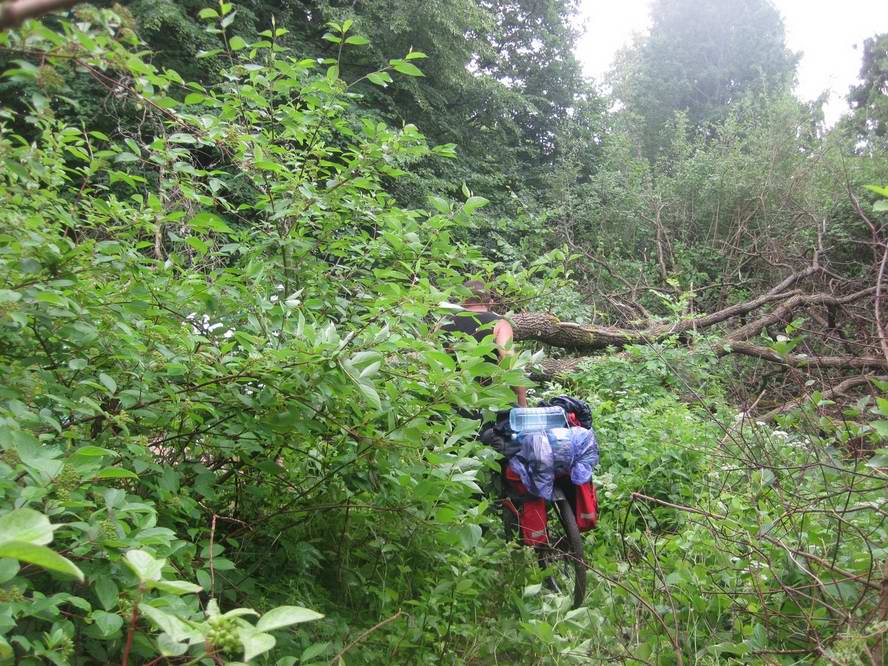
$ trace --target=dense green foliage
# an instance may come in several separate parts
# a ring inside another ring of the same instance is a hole
[[[875,663],[884,648],[888,407],[885,378],[871,375],[864,392],[838,406],[796,370],[763,400],[770,376],[758,359],[725,362],[707,330],[590,359],[574,374],[534,386],[533,399],[568,392],[591,401],[603,454],[595,479],[603,509],[598,529],[585,535],[591,585],[583,607],[543,590],[532,552],[503,540],[495,506],[482,494],[500,464],[459,410],[502,408],[535,359],[527,348],[500,367],[485,360],[493,345],[461,345],[447,355],[438,328],[468,275],[494,279],[512,310],[546,309],[579,322],[673,321],[750,298],[809,261],[819,242],[832,284],[854,290],[873,281],[873,238],[886,218],[886,156],[875,143],[863,152],[853,131],[823,132],[817,107],[798,102],[785,86],[794,73],[778,14],[767,2],[746,3],[739,19],[712,2],[690,22],[687,2],[655,2],[655,31],[620,65],[637,96],[612,113],[581,78],[573,53],[572,2],[503,2],[221,3],[133,1],[116,7],[81,5],[71,19],[49,18],[0,35],[5,66],[0,124],[0,663],[266,664]],[[849,317],[822,340],[802,316],[761,331],[760,342],[777,353],[869,348]],[[724,25],[738,25],[724,60],[707,59],[705,100],[659,84],[671,62],[698,63]],[[798,384],[809,397],[764,424],[736,406],[785,402]],[[866,216],[854,211],[846,190],[859,193]]]
[[[430,148],[412,125],[395,131],[370,118],[346,117],[350,93],[333,63],[316,74],[316,62],[296,59],[274,44],[274,33],[248,49],[238,36],[227,37],[226,76],[218,86],[184,85],[176,72],[156,70],[112,40],[114,21],[58,36],[36,25],[22,37],[35,47],[76,53],[79,65],[132,75],[127,103],[148,114],[136,140],[67,126],[46,115],[15,119],[33,127],[34,144],[10,133],[4,137],[3,257],[4,507],[35,504],[62,526],[52,543],[78,560],[88,587],[60,595],[52,576],[20,578],[10,563],[3,577],[28,598],[6,607],[5,630],[21,655],[54,651],[63,662],[72,651],[54,648],[58,631],[79,657],[106,662],[121,649],[131,605],[166,632],[159,645],[148,639],[149,623],[135,634],[133,655],[180,654],[196,634],[211,641],[194,585],[154,590],[126,572],[125,561],[146,547],[228,609],[246,597],[265,606],[294,595],[316,606],[317,585],[305,571],[339,551],[327,584],[341,588],[343,604],[391,604],[378,556],[421,570],[444,564],[478,542],[477,518],[452,511],[446,528],[418,529],[476,488],[477,445],[465,441],[473,426],[453,419],[453,406],[502,402],[503,388],[480,389],[470,378],[491,371],[480,359],[457,371],[431,335],[437,304],[472,265],[472,251],[455,252],[449,233],[485,201],[475,196],[456,208],[441,200],[435,213],[399,209],[378,184],[414,159],[452,149]],[[382,533],[373,546],[363,528],[346,532],[361,548],[342,548],[346,523],[336,528],[325,513],[353,504],[359,516],[381,496],[394,521],[417,530],[414,547],[389,550]],[[256,575],[271,542],[285,537],[275,562],[291,567],[287,591]],[[74,607],[90,629],[61,618],[60,605]],[[389,66],[413,74],[418,52]],[[207,18],[224,28],[225,17],[207,10]],[[33,77],[36,71],[25,66],[11,76]],[[447,404],[434,396],[447,386]]]
[[[750,92],[786,90],[794,78],[796,59],[785,47],[783,22],[775,7],[767,0],[736,2],[732,0],[657,0],[652,9],[653,23],[650,34],[632,49],[625,50],[615,72],[615,91],[617,96],[641,121],[643,145],[647,156],[656,159],[663,144],[663,131],[675,111],[685,112],[692,125],[703,126],[723,119],[732,107]]]
[[[857,131],[860,139],[865,140],[884,139],[888,133],[888,79],[888,32],[866,39],[863,45],[863,53],[861,69],[859,74],[860,84],[852,87],[848,99],[854,112],[850,120]]]
[[[357,103],[392,125],[415,124],[434,143],[454,143],[460,146],[460,159],[446,162],[422,160],[404,177],[386,184],[404,205],[425,205],[428,193],[446,193],[458,197],[462,182],[506,212],[516,210],[510,191],[533,200],[541,186],[540,177],[562,148],[557,130],[567,110],[585,99],[597,99],[583,79],[573,49],[575,35],[570,25],[575,3],[562,0],[520,0],[508,3],[455,0],[428,2],[387,0],[353,3],[303,1],[284,3],[254,0],[239,5],[231,29],[251,41],[275,19],[276,25],[288,31],[279,38],[281,44],[297,49],[301,57],[339,57],[342,77],[353,82],[369,70],[382,68],[393,55],[419,50],[429,56],[421,75],[394,85],[377,85],[365,80],[354,85],[364,98]],[[194,58],[222,45],[218,37],[205,32],[197,13],[206,5],[201,1],[178,2],[129,0],[121,4],[139,25],[139,34],[155,52],[154,63],[176,69],[185,79],[205,82],[219,74],[216,66]],[[341,52],[327,37],[328,21],[350,21],[367,44]]]

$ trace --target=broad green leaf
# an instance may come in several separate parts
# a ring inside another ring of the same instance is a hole
[[[870,424],[882,439],[888,439],[888,420],[877,420],[879,421],[874,421]]]
[[[250,615],[259,616],[259,613],[252,609],[248,608],[235,608],[221,615],[224,617],[238,617]]]
[[[274,609],[263,615],[256,624],[256,630],[265,632],[291,625],[320,619],[324,617],[323,615],[311,610],[305,608],[293,606],[282,606]]]
[[[471,214],[475,210],[482,207],[487,205],[490,202],[486,198],[478,196],[473,196],[468,199],[464,205],[464,209],[466,213]]]
[[[474,524],[468,524],[460,527],[457,532],[461,543],[465,549],[469,550],[474,548],[480,541],[482,534],[481,526]]]
[[[4,583],[12,579],[18,574],[20,567],[18,561],[15,559],[7,558],[5,559],[0,559],[0,584]]]
[[[376,361],[366,366],[359,374],[359,378],[371,378],[377,374],[381,367],[381,361]]]
[[[330,642],[324,642],[320,643],[315,643],[307,647],[303,652],[300,658],[301,663],[310,663],[312,659],[316,658],[328,650],[330,646]]]
[[[98,457],[107,456],[118,457],[119,454],[109,449],[88,445],[75,450],[74,455],[85,457]]]
[[[22,297],[21,293],[12,290],[6,289],[0,289],[0,304],[13,303],[19,301]]]
[[[377,392],[373,386],[363,382],[359,382],[358,386],[364,396],[370,404],[370,405],[376,409],[381,409],[381,401]]]
[[[99,373],[99,380],[108,390],[112,395],[117,392],[117,385],[114,379],[108,375],[104,373]]]
[[[542,584],[532,584],[534,585],[529,585],[524,588],[523,593],[523,597],[528,597],[535,596],[539,594],[542,587]]]
[[[272,635],[260,632],[251,627],[242,629],[239,631],[239,637],[244,647],[244,652],[243,659],[248,662],[257,656],[270,650],[275,646],[276,640]]]
[[[192,229],[203,232],[210,231],[227,234],[234,234],[234,230],[226,224],[222,218],[215,214],[207,211],[203,211],[196,214],[189,222]]]
[[[884,197],[888,198],[888,187],[879,186],[875,185],[866,185],[865,187],[869,190]]]
[[[79,581],[83,581],[84,576],[80,569],[71,561],[45,546],[19,541],[11,541],[0,544],[0,558],[11,558],[30,563],[45,569],[76,577]]]
[[[239,36],[233,36],[229,41],[229,47],[234,51],[238,51],[244,49],[247,45],[244,39]]]
[[[212,579],[209,573],[205,569],[200,569],[195,572],[195,576],[198,582],[203,589],[207,590],[211,589],[212,585]]]
[[[352,35],[346,39],[345,43],[352,45],[364,45],[369,44],[369,40],[365,37],[357,35]]]
[[[202,591],[203,587],[186,581],[173,581],[161,579],[152,583],[151,586],[162,591],[177,595],[181,595],[195,593]]]
[[[101,576],[96,581],[93,588],[98,598],[104,609],[109,611],[117,607],[119,591],[117,586],[110,576]]]
[[[438,196],[434,195],[430,195],[429,198],[430,203],[437,209],[440,213],[445,214],[449,213],[450,209],[448,202],[444,199]]]
[[[140,603],[138,607],[140,612],[149,619],[163,632],[169,635],[170,639],[175,642],[180,642],[188,640],[198,641],[202,639],[199,631],[181,619],[145,603]]]
[[[139,476],[132,471],[120,468],[113,467],[109,468],[103,469],[97,473],[95,478],[100,479],[136,478]]]
[[[45,545],[51,543],[54,529],[47,517],[41,513],[29,508],[19,508],[0,516],[0,543],[11,541],[19,541],[39,545]]]
[[[131,550],[126,552],[125,561],[141,582],[158,581],[162,579],[162,569],[165,563],[163,559],[158,560],[143,550]]]
[[[120,630],[124,622],[122,617],[117,614],[99,610],[92,612],[91,616],[103,637],[110,637],[116,632]]]
[[[168,633],[161,633],[157,639],[157,644],[161,655],[174,657],[183,655],[188,649],[188,644],[184,642],[175,641]]]
[[[14,655],[14,651],[4,637],[0,636],[0,659],[11,659]]]
[[[367,75],[368,80],[376,85],[383,87],[387,87],[392,81],[391,77],[388,73],[383,71],[373,72]]]
[[[423,72],[417,67],[411,63],[402,61],[394,61],[391,66],[399,73],[414,77],[420,77],[424,76]]]
[[[171,134],[167,140],[171,143],[186,144],[196,144],[196,139],[193,134],[179,132]]]

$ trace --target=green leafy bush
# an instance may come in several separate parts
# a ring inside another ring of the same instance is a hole
[[[3,529],[1,541],[4,605],[0,618],[3,652],[20,663],[89,663],[207,655],[247,661],[270,650],[281,636],[283,653],[329,655],[347,644],[345,630],[324,645],[303,630],[285,636],[278,629],[322,616],[291,604],[293,597],[314,606],[323,588],[343,590],[336,603],[370,603],[377,610],[427,593],[430,581],[393,594],[378,564],[391,558],[393,567],[445,566],[480,543],[479,515],[463,512],[481,463],[468,439],[472,423],[450,423],[454,405],[499,405],[508,389],[479,386],[473,377],[501,373],[507,382],[521,381],[519,370],[503,371],[483,362],[484,350],[465,349],[460,367],[442,352],[434,327],[444,314],[437,306],[479,258],[470,248],[455,249],[450,236],[484,201],[438,202],[436,212],[399,209],[381,185],[418,158],[452,155],[451,146],[430,148],[414,126],[392,129],[355,110],[352,87],[338,78],[338,62],[297,59],[278,45],[274,26],[250,44],[228,30],[237,9],[223,2],[201,14],[222,41],[221,78],[212,88],[184,81],[175,71],[156,69],[117,38],[120,21],[112,12],[87,13],[53,31],[36,22],[1,37],[6,48],[39,52],[62,73],[72,68],[114,87],[118,105],[142,118],[136,132],[122,128],[117,135],[67,125],[51,113],[62,100],[32,93],[32,113],[3,112],[0,223],[0,392],[0,503],[8,521],[26,527]],[[365,78],[387,86],[392,74],[419,75],[415,51]],[[345,24],[331,26],[331,39],[355,49],[363,43]],[[38,73],[25,61],[5,77],[31,81]],[[249,622],[251,598],[268,611]],[[391,513],[392,519],[367,523],[367,512]],[[389,544],[384,529],[401,536]]]

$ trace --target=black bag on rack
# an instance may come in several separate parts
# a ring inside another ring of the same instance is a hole
[[[547,401],[542,401],[539,406],[558,406],[563,408],[569,419],[570,425],[576,425],[588,429],[592,429],[592,414],[589,406],[585,401],[569,396],[563,395],[551,399]],[[570,419],[572,414],[575,419]]]

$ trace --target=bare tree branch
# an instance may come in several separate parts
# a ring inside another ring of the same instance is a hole
[[[803,306],[818,305],[838,306],[854,302],[874,293],[877,287],[872,286],[843,297],[838,297],[829,293],[797,294],[788,299],[768,314],[735,330],[726,337],[730,340],[744,340],[758,334],[766,327],[783,321],[795,310]]]
[[[844,356],[812,356],[793,354],[781,354],[772,349],[741,341],[728,341],[722,347],[716,350],[719,355],[734,353],[759,358],[763,360],[797,368],[830,368],[861,369],[872,368],[888,370],[888,360],[880,357]]]
[[[829,294],[803,294],[800,290],[785,291],[795,283],[820,271],[820,252],[818,248],[810,265],[804,269],[788,276],[763,295],[746,302],[729,306],[713,313],[672,323],[654,324],[640,330],[562,322],[556,316],[546,313],[518,313],[511,318],[516,340],[536,340],[553,346],[580,351],[597,351],[611,346],[619,348],[632,344],[642,344],[654,342],[693,330],[705,329],[733,318],[747,314],[775,301],[786,301],[769,315],[747,325],[744,330],[754,331],[736,337],[732,334],[729,339],[742,340],[755,334],[770,323],[778,321],[800,305],[819,303],[838,305],[861,298],[876,289],[863,290],[850,297],[838,298]]]
[[[886,268],[886,262],[888,262],[888,246],[887,244],[883,253],[877,278],[875,294],[875,311],[876,325],[881,348],[884,356],[888,361],[888,338],[882,321],[881,314],[882,307],[881,306],[882,286]]]
[[[873,286],[858,291],[846,296],[838,297],[828,293],[803,294],[797,291],[784,293],[766,294],[750,301],[725,308],[718,312],[669,324],[658,324],[642,330],[638,330],[563,322],[553,315],[546,313],[518,313],[511,318],[516,340],[535,340],[557,347],[579,351],[597,351],[611,346],[619,348],[632,344],[645,344],[659,341],[673,335],[679,335],[694,329],[704,329],[748,313],[770,302],[784,301],[771,312],[729,333],[725,338],[728,342],[744,340],[761,332],[765,327],[783,321],[795,310],[801,307],[813,305],[829,305],[836,306],[852,303],[874,293],[877,287]]]
[[[871,375],[862,375],[856,377],[848,378],[831,388],[821,392],[821,399],[828,400],[844,395],[847,391],[858,386],[865,385],[870,385],[874,380],[883,381],[888,381],[888,375],[875,376]],[[805,395],[782,405],[762,415],[754,417],[759,421],[770,422],[779,415],[793,410],[804,404],[811,399],[811,395]]]

